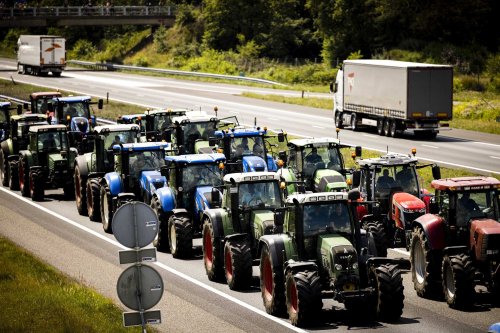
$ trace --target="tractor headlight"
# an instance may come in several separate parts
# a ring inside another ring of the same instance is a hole
[[[356,262],[354,263],[353,263],[351,267],[353,268],[351,269],[357,270],[358,268],[358,263]]]
[[[334,266],[335,270],[339,271],[343,269],[343,266],[340,264],[335,264]]]
[[[487,250],[486,253],[488,255],[496,255],[500,253],[500,250],[496,249],[494,250]]]

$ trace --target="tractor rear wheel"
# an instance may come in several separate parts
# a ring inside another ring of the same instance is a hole
[[[374,311],[380,320],[391,321],[396,321],[401,317],[404,306],[404,289],[401,274],[401,272],[396,265],[391,265],[386,264],[376,267],[372,266],[369,273],[371,286],[375,288]]]
[[[5,155],[3,150],[0,150],[0,157],[2,160],[1,168],[2,184],[4,186],[9,186],[9,178],[10,180],[9,173],[9,163],[7,159],[7,156]]]
[[[431,250],[428,239],[421,227],[415,227],[412,232],[410,247],[410,256],[412,277],[414,288],[419,296],[422,297],[430,298],[443,295],[440,293],[441,275],[441,270],[440,261],[437,253]]]
[[[170,252],[169,242],[168,235],[168,218],[163,211],[158,196],[153,196],[151,203],[151,208],[155,211],[159,221],[158,232],[156,239],[154,241],[154,245],[159,251],[166,252]]]
[[[475,293],[474,286],[474,268],[471,258],[465,254],[459,254],[457,255],[445,255],[442,262],[443,282],[443,288],[445,299],[450,307],[460,309],[464,309],[472,305]]]
[[[112,222],[114,211],[113,213],[113,208],[112,199],[108,185],[106,184],[100,186],[100,205],[101,217],[103,228],[106,233],[112,233]]]
[[[202,233],[203,237],[203,257],[205,269],[209,280],[214,281],[218,281],[222,280],[223,276],[223,260],[221,257],[221,244],[219,240],[215,239],[215,235],[211,221],[208,218],[204,220]]]
[[[76,165],[74,172],[74,183],[75,201],[77,208],[79,214],[84,216],[88,213],[87,209],[86,176],[81,175],[80,168]]]
[[[26,157],[23,157],[20,164],[19,165],[18,171],[19,179],[19,186],[22,196],[27,197],[31,196],[30,195],[30,191],[29,186],[30,181],[29,170],[29,166],[28,161]]]
[[[335,123],[337,128],[341,129],[343,128],[342,117],[343,117],[342,112],[338,111],[336,111],[335,114]]]
[[[224,261],[226,282],[231,290],[243,290],[250,287],[252,278],[252,259],[251,248],[245,240],[229,240],[225,242],[224,251]]]
[[[38,170],[32,170],[29,174],[30,181],[29,183],[30,195],[32,200],[35,201],[43,201],[44,197],[44,180],[42,179],[42,175],[40,174]]]
[[[95,178],[91,178],[86,181],[86,208],[90,221],[98,222],[102,222],[100,207],[100,189],[99,180]]]
[[[313,322],[313,319],[320,314],[322,308],[321,285],[320,279],[316,271],[299,272],[295,274],[289,270],[286,277],[286,305],[288,314],[291,324],[300,327]]]
[[[267,246],[264,246],[261,253],[260,260],[260,286],[263,303],[267,313],[276,316],[283,316],[286,314],[285,293],[285,285],[283,267],[277,263],[273,263],[273,259]]]
[[[388,245],[387,234],[384,225],[381,221],[369,221],[364,224],[364,229],[372,233],[376,248],[378,257],[387,257],[387,251]]]
[[[10,189],[13,190],[19,190],[19,175],[18,171],[19,165],[19,161],[17,160],[13,160],[8,163],[8,175],[9,179],[8,180]]]
[[[191,219],[185,215],[172,215],[168,221],[169,245],[171,254],[175,258],[187,258],[192,255],[193,239],[193,227]]]

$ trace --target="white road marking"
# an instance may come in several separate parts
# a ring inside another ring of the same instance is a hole
[[[312,127],[320,129],[325,129],[325,127],[318,126],[312,125]]]
[[[491,146],[500,147],[500,145],[496,144],[489,143],[485,142],[481,142],[473,141],[475,142],[471,142],[475,144],[487,145]]]
[[[423,144],[420,146],[432,148],[434,149],[438,149],[440,147],[429,145]]]
[[[306,331],[296,327],[287,322],[281,320],[236,298],[220,291],[195,279],[160,262],[154,262],[155,265],[192,283],[245,308],[272,321],[296,332],[306,332]],[[0,190],[16,198],[41,210],[46,213],[51,215],[98,238],[124,250],[128,250],[130,249],[122,245],[115,240],[109,238],[74,221],[50,210],[30,200],[8,190],[0,186]]]
[[[491,158],[496,159],[500,159],[500,157],[494,156],[488,156]]]

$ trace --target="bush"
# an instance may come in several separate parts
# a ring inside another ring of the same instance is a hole
[[[95,60],[95,57],[98,52],[97,53],[97,48],[90,41],[83,39],[81,39],[76,42],[72,49],[68,51],[67,56],[68,59],[89,60]]]
[[[476,78],[470,76],[466,76],[459,79],[461,80],[461,84],[464,90],[480,91],[478,92],[480,92],[485,90],[485,86]]]

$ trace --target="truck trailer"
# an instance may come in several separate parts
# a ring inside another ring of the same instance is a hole
[[[66,65],[66,59],[65,38],[59,36],[47,35],[20,35],[17,44],[17,69],[19,74],[28,74],[46,76],[50,71],[54,77],[59,77]]]
[[[396,137],[402,134],[406,130],[413,131],[416,137],[431,139],[435,138],[438,132],[444,128],[449,128],[447,123],[440,122],[452,120],[453,84],[453,66],[385,60],[346,60],[337,74],[335,83],[330,85],[330,90],[334,95],[334,117],[337,129],[348,125],[354,132],[362,127],[376,127],[378,134]]]

